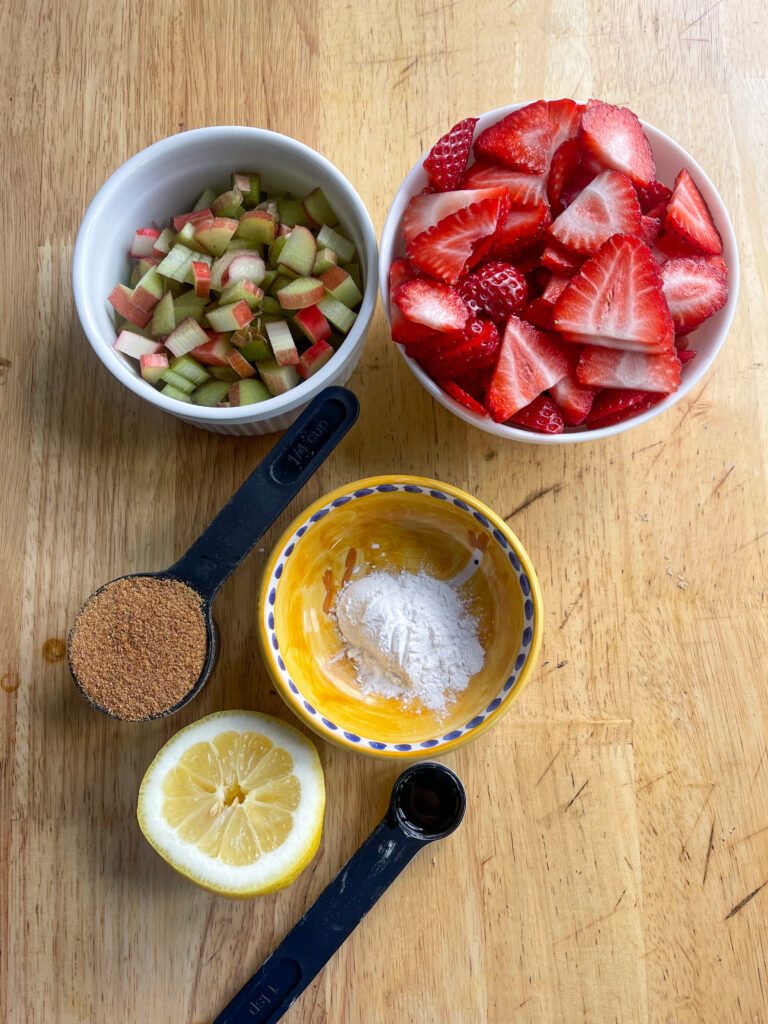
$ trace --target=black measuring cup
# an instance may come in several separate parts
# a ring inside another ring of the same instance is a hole
[[[300,920],[213,1023],[218,1024],[275,1024],[309,984],[407,864],[426,844],[449,836],[460,824],[465,812],[466,796],[462,782],[449,768],[439,762],[421,762],[407,768],[395,781],[387,814]]]
[[[213,601],[220,587],[339,443],[358,418],[359,404],[355,395],[344,387],[328,387],[314,399],[274,446],[185,554],[168,569],[156,572],[128,574],[117,579],[137,577],[180,581],[201,596],[207,635],[207,653],[203,668],[194,686],[173,707],[142,719],[165,717],[180,709],[196,696],[208,680],[216,660],[218,645],[212,610]],[[69,660],[70,671],[80,692],[91,705],[110,717],[118,717],[92,700],[80,684]],[[102,586],[84,603],[83,607],[101,591]]]

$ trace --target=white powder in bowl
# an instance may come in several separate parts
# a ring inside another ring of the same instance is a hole
[[[445,713],[450,697],[466,688],[472,676],[482,669],[485,656],[477,634],[477,623],[453,585],[423,573],[392,573],[377,571],[350,582],[340,591],[333,610],[349,657],[355,665],[358,685],[363,692],[398,698],[410,703],[417,701],[436,713]]]

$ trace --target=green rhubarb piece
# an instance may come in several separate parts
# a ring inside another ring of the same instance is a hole
[[[263,382],[253,379],[246,379],[232,384],[229,388],[229,399],[232,406],[240,406],[257,403],[267,400],[272,397],[270,392]]]
[[[244,210],[242,204],[242,193],[239,188],[235,188],[223,193],[215,198],[210,205],[211,211],[216,218],[230,218],[237,219],[243,214]]]
[[[227,218],[215,218],[215,219],[202,222],[202,227],[198,224],[195,236],[197,240],[207,251],[216,257],[222,257],[227,244],[233,236],[238,224],[237,219]]]
[[[326,295],[326,287],[322,281],[311,277],[301,277],[278,289],[276,293],[279,302],[282,308],[288,310],[302,309],[315,304]]]
[[[261,193],[260,174],[252,172],[234,172],[231,177],[231,185],[233,190],[239,190],[244,204],[252,207],[257,205],[260,201]]]
[[[209,368],[212,376],[218,380],[230,383],[239,380],[239,375],[231,366],[212,366]]]
[[[191,399],[189,394],[170,383],[166,383],[160,392],[166,397],[175,399],[182,402],[191,403]]]
[[[288,197],[277,199],[278,218],[281,223],[291,227],[298,225],[308,227],[310,223],[299,200],[292,199]]]
[[[268,291],[278,274],[278,271],[274,270],[266,270],[265,275],[260,284],[262,288],[266,291]]]
[[[360,265],[356,262],[350,262],[342,265],[342,268],[350,275],[357,287],[361,292],[363,291],[362,278],[360,269]]]
[[[258,308],[262,302],[263,293],[260,287],[252,285],[252,282],[247,282],[256,288],[255,293],[248,290],[247,285],[245,281],[237,281],[223,290],[220,297],[220,303],[223,305],[236,302],[242,300],[246,301],[252,310]]]
[[[208,299],[204,297],[199,297],[195,295],[194,290],[189,290],[184,292],[176,298],[172,300],[172,304],[174,316],[174,327],[178,325],[188,318],[191,318],[198,323],[202,322],[206,307],[208,303]]]
[[[329,322],[345,335],[349,330],[356,320],[356,314],[350,310],[342,303],[330,295],[326,294],[317,304],[318,307]]]
[[[207,379],[201,386],[196,389],[192,395],[192,403],[202,406],[213,407],[225,399],[228,395],[230,385],[227,381]]]
[[[259,203],[255,208],[256,210],[268,212],[277,222],[278,218],[278,212],[276,199],[268,199]]]
[[[169,252],[177,237],[177,233],[173,228],[167,227],[161,233],[159,237],[155,241],[153,245],[153,253],[165,255]]]
[[[261,307],[262,312],[267,314],[276,315],[282,318],[283,312],[278,300],[271,295],[265,295],[262,300]]]
[[[169,369],[174,372],[180,375],[197,387],[210,379],[210,375],[206,369],[189,354],[172,359],[169,364]]]
[[[276,237],[277,225],[276,219],[270,212],[261,210],[248,210],[240,218],[238,227],[235,233],[235,239],[243,239],[257,245],[270,245]]]
[[[300,379],[294,365],[280,365],[274,360],[256,363],[256,367],[262,379],[272,395],[284,394],[299,383]]]
[[[285,274],[279,273],[276,277],[275,277],[269,290],[270,295],[274,296],[281,289],[291,283],[295,279]]]
[[[154,307],[150,328],[152,335],[163,337],[171,333],[177,325],[175,314],[174,300],[170,291],[166,291],[158,304]]]
[[[186,281],[191,271],[191,263],[197,259],[198,253],[177,241],[172,247],[156,269],[160,275],[182,283]]]
[[[253,363],[270,359],[272,354],[269,344],[265,337],[257,332],[253,330],[251,337],[245,345],[240,346],[240,352],[246,360]],[[235,339],[235,335],[233,335],[233,342]]]
[[[201,255],[207,254],[207,251],[196,238],[197,223],[189,219],[183,226],[178,233],[177,238],[177,243],[181,244]]]
[[[318,250],[312,272],[312,276],[318,277],[328,270],[336,266],[338,262],[338,257],[335,250],[328,248]]]
[[[134,263],[131,269],[131,272],[129,280],[129,284],[132,289],[134,289],[138,283],[140,279],[141,274],[139,269],[138,264]]]
[[[311,223],[318,227],[325,224],[332,228],[339,223],[338,218],[323,192],[321,188],[317,187],[305,197],[302,203],[303,210]]]
[[[305,226],[297,225],[291,231],[278,257],[278,268],[286,267],[302,276],[308,276],[311,272],[316,258],[317,246],[315,238],[311,231]]]
[[[233,302],[214,309],[209,306],[206,313],[208,323],[213,330],[220,332],[225,332],[238,329],[244,326],[253,319],[253,315],[246,303],[241,307],[241,302]],[[243,309],[246,314],[250,313],[250,316],[242,316]]]
[[[326,224],[323,224],[317,236],[317,244],[318,248],[323,248],[328,247],[334,250],[338,254],[340,263],[347,263],[353,260],[356,251],[354,245],[345,237]]]
[[[277,269],[280,256],[287,242],[289,235],[278,235],[269,246],[267,264],[273,269]]]
[[[157,261],[148,257],[144,257],[139,259],[136,265],[138,267],[140,275],[143,276],[150,270],[157,266]]]
[[[237,251],[235,252],[248,251],[254,251],[260,254],[261,248],[260,246],[246,239],[233,237],[227,244],[225,250],[226,252]]]
[[[327,271],[321,280],[327,291],[331,296],[351,309],[358,305],[362,300],[362,295],[352,278],[347,272],[337,267]]]
[[[192,393],[195,389],[195,385],[185,377],[169,367],[169,368],[163,371],[160,378],[163,382],[169,384],[181,392],[188,395]]]
[[[217,192],[213,188],[207,187],[200,194],[193,207],[193,213],[201,210],[210,209],[212,203],[217,196]]]
[[[264,324],[275,361],[281,366],[298,364],[299,358],[298,351],[289,327],[286,321],[282,320]]]

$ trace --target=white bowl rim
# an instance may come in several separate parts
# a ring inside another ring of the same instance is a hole
[[[189,130],[165,137],[139,151],[122,164],[107,178],[90,203],[79,228],[73,253],[72,278],[76,309],[83,329],[93,350],[112,375],[137,395],[163,410],[183,419],[190,415],[196,420],[234,425],[249,423],[290,412],[305,405],[336,377],[339,364],[335,357],[347,345],[353,351],[361,334],[366,331],[375,310],[378,280],[377,238],[369,212],[352,184],[326,157],[305,144],[287,135],[253,126],[233,125],[213,125]],[[101,331],[92,314],[92,303],[87,284],[86,252],[94,222],[104,205],[114,201],[114,192],[138,168],[151,161],[160,153],[186,143],[193,144],[200,140],[215,142],[217,138],[232,138],[232,135],[263,142],[278,141],[314,160],[344,191],[360,222],[365,248],[365,292],[355,323],[336,354],[315,374],[286,393],[252,405],[222,409],[178,402],[165,396],[146,382],[119,358],[110,344],[105,344]]]
[[[733,253],[728,266],[728,299],[724,307],[715,315],[721,317],[720,338],[707,358],[697,358],[685,372],[679,390],[646,411],[617,424],[598,429],[550,434],[538,433],[500,423],[474,413],[445,393],[414,360],[408,357],[400,345],[396,345],[400,355],[416,378],[435,400],[464,421],[488,433],[500,437],[531,444],[558,445],[594,441],[616,435],[647,422],[679,402],[702,378],[711,367],[727,337],[735,312],[739,292],[740,270],[737,243],[731,220],[722,198],[709,177],[694,158],[677,142],[660,129],[639,118],[653,145],[654,138],[667,144],[683,158],[690,173],[706,184],[716,199],[721,217],[714,216],[717,226]],[[402,195],[413,195],[413,181],[422,169],[426,152],[409,171],[393,199],[386,217],[379,245],[379,287],[386,320],[390,325],[388,286],[389,266],[385,254],[394,250],[394,237],[399,228],[392,211]],[[480,115],[481,120],[499,119],[535,101],[525,101],[489,110]]]

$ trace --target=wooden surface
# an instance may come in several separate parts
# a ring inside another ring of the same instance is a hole
[[[446,759],[467,784],[469,812],[458,834],[419,857],[285,1018],[291,1024],[512,1024],[768,1022],[768,580],[766,346],[768,97],[766,8],[760,0],[624,0],[620,2],[361,0],[356,3],[128,2],[3,3],[0,21],[6,278],[0,333],[1,660],[0,1019],[17,1024],[109,1021],[210,1022],[381,817],[397,769],[320,744],[329,791],[323,844],[309,870],[281,894],[240,905],[206,894],[174,874],[143,841],[134,816],[138,782],[156,750],[177,728],[217,709],[245,707],[291,717],[265,677],[254,635],[254,604],[265,553],[256,551],[217,598],[224,652],[204,695],[172,720],[136,727],[107,722],[81,702],[56,651],[79,604],[98,584],[123,572],[163,567],[188,545],[271,443],[206,434],[151,409],[111,378],[92,353],[76,319],[69,281],[74,236],[87,203],[108,174],[138,149],[181,128],[238,122],[280,130],[322,150],[356,185],[380,231],[392,194],[415,159],[454,121],[512,101],[566,95],[627,103],[686,147],[709,173],[733,215],[742,257],[742,292],[732,332],[714,369],[686,400],[651,424],[607,442],[555,450],[502,443],[452,417],[421,390],[389,343],[380,309],[352,385],[362,400],[361,422],[261,544],[266,550],[292,516],[331,487],[366,474],[397,471],[429,475],[471,490],[509,520],[538,568],[546,607],[543,657],[525,696],[494,731]]]

